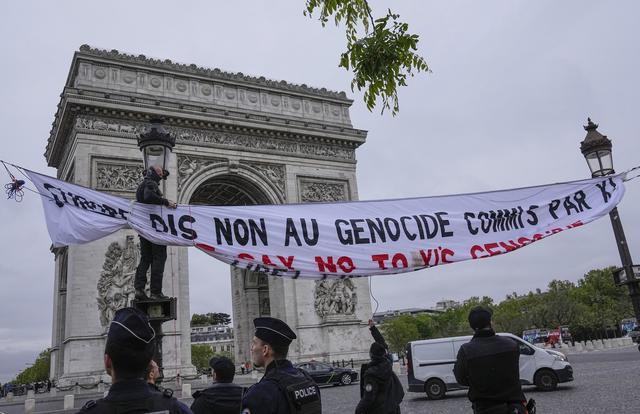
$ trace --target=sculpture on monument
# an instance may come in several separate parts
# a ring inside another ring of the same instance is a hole
[[[356,287],[350,279],[339,279],[330,281],[326,280],[317,281],[314,294],[315,298],[315,308],[316,312],[321,318],[329,315],[354,315],[357,301]]]
[[[133,279],[136,270],[137,254],[137,247],[134,241],[134,235],[127,235],[124,250],[117,241],[110,244],[105,255],[105,259],[100,277],[97,286],[98,295],[97,300],[100,313],[100,322],[103,328],[107,328],[116,311],[129,305],[134,296]]]

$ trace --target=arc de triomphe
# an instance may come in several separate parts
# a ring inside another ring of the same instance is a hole
[[[165,187],[166,196],[181,203],[225,205],[239,205],[350,200],[357,199],[355,149],[366,141],[366,132],[352,127],[348,111],[352,102],[344,94],[310,87],[176,63],[82,46],[74,55],[45,152],[48,164],[56,169],[60,179],[132,199],[141,176],[142,158],[135,139],[152,116],[164,116],[168,130],[178,138]],[[133,297],[133,277],[138,260],[138,239],[134,231],[123,231],[92,243],[55,249],[54,316],[52,338],[51,376],[61,385],[93,382],[104,377],[103,356],[106,329],[115,310],[128,304]],[[294,360],[366,359],[370,337],[365,324],[372,314],[367,279],[311,281],[264,277],[256,273],[231,269],[231,279],[236,362],[249,361],[248,346],[252,333],[252,318],[265,314],[283,319],[297,331],[299,339],[295,341],[289,355]],[[178,299],[178,319],[164,324],[163,359],[166,376],[194,374],[191,363],[188,254],[186,248],[169,247],[163,292]]]

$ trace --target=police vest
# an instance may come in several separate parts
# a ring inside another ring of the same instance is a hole
[[[133,400],[115,401],[102,399],[95,401],[91,400],[86,403],[80,411],[92,414],[126,414],[149,413],[179,413],[180,411],[176,403],[177,399],[172,396],[172,390],[166,390],[162,393],[155,393],[146,398]]]
[[[295,375],[282,372],[278,370],[271,370],[265,377],[266,380],[275,382],[280,390],[284,395],[288,404],[290,414],[322,414],[320,390],[318,386],[308,374],[301,370]]]

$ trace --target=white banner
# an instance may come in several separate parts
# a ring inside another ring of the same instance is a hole
[[[624,195],[623,174],[602,178],[508,190],[469,194],[375,201],[249,206],[200,206],[180,205],[174,210],[160,206],[140,204],[32,172],[26,171],[42,195],[48,230],[55,246],[91,242],[128,226],[155,243],[180,246],[195,246],[210,255],[232,265],[278,276],[315,278],[352,277],[406,272],[464,260],[483,258],[507,253],[549,236],[590,222],[606,214],[618,204]]]

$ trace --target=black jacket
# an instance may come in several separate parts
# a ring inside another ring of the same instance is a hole
[[[170,394],[153,391],[145,381],[141,379],[132,379],[130,380],[125,380],[112,384],[106,397],[95,401],[91,400],[86,403],[78,413],[101,414],[121,414],[129,412],[133,413],[163,411],[167,410],[171,414],[191,414],[191,410],[185,405]]]
[[[371,361],[367,366],[361,379],[361,399],[355,410],[355,414],[380,414],[399,413],[399,401],[396,403],[389,398],[393,393],[391,387],[394,387],[392,364],[386,357],[373,357]]]
[[[194,400],[190,407],[194,414],[204,414],[208,413],[223,414],[237,414],[241,412],[241,403],[244,387],[231,383],[214,383],[212,386],[202,391],[198,391],[193,394]]]
[[[525,398],[521,388],[519,373],[519,347],[515,341],[507,337],[497,336],[492,329],[483,329],[476,332],[471,341],[461,346],[459,350],[454,368],[454,375],[458,383],[469,387],[468,397],[471,402],[481,404],[486,404],[508,402],[522,402]]]
[[[159,183],[161,179],[153,169],[148,169],[145,177],[137,189],[136,194],[136,201],[142,203],[168,206],[169,202],[163,195],[159,187]]]

